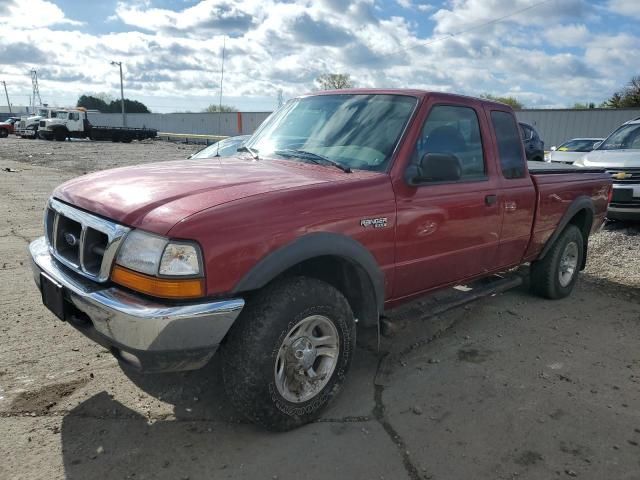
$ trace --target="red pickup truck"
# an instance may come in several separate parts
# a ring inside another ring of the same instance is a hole
[[[611,179],[601,171],[539,164],[529,172],[516,119],[509,106],[474,98],[415,90],[347,90],[315,93],[292,100],[270,117],[233,157],[165,162],[98,172],[69,181],[55,189],[45,211],[45,236],[30,244],[35,279],[47,308],[89,337],[108,348],[123,364],[145,371],[175,371],[202,367],[219,349],[226,391],[239,410],[252,420],[272,429],[289,429],[312,420],[341,388],[355,351],[356,328],[376,327],[384,310],[436,290],[530,263],[532,290],[553,300],[569,295],[586,260],[589,235],[602,225],[611,191]]]

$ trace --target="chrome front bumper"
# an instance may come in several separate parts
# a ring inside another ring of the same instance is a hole
[[[34,279],[39,288],[42,272],[64,288],[64,299],[69,305],[67,318],[68,322],[90,338],[106,347],[121,361],[143,371],[176,371],[200,368],[212,357],[224,337],[244,306],[244,299],[217,300],[194,304],[176,305],[159,303],[111,286],[105,287],[74,273],[51,256],[45,238],[41,237],[30,244],[29,249],[31,254]]]

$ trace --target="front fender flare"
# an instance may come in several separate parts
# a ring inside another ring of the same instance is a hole
[[[367,274],[374,290],[377,308],[379,312],[383,312],[384,296],[384,275],[373,255],[362,244],[351,238],[340,234],[323,232],[309,234],[299,238],[288,244],[281,247],[270,253],[256,264],[235,286],[232,293],[240,293],[258,289],[263,287],[272,280],[287,270],[304,261],[323,256],[333,256],[340,257],[355,264],[363,269]]]

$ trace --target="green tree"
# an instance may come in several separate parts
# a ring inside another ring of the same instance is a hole
[[[592,102],[588,103],[581,103],[577,102],[579,103],[575,103],[572,108],[575,109],[594,109],[595,107],[595,103]]]
[[[83,95],[78,98],[77,105],[79,107],[83,107],[89,110],[97,110],[103,113],[117,113],[121,112],[121,100],[111,100],[108,102],[103,98],[109,99],[109,97],[104,97],[89,95]],[[141,102],[125,98],[125,111],[128,113],[150,113],[150,110]]]
[[[77,103],[77,107],[83,107],[89,110],[97,110],[101,112],[109,112],[109,105],[103,100],[99,98],[89,95],[83,95],[79,97]]]
[[[149,109],[143,103],[134,100],[130,100],[125,98],[124,102],[125,104],[125,113],[151,113]],[[121,104],[120,100],[115,100],[110,103],[109,107],[112,113],[116,113],[121,112]]]
[[[316,82],[321,90],[345,89],[354,87],[354,82],[350,78],[350,74],[339,74],[327,73],[323,74],[316,78]]]
[[[509,105],[515,110],[520,110],[524,108],[524,105],[518,100],[514,97],[510,96],[497,96],[489,93],[486,93],[479,96],[485,99],[502,103]]]
[[[232,112],[238,112],[239,110],[237,107],[230,105],[221,104],[223,105],[210,104],[204,111],[204,112],[209,113],[214,113],[221,112],[225,113]]]
[[[640,75],[633,77],[625,87],[619,91],[614,93],[609,99],[602,104],[603,107],[608,108],[635,108],[640,107]]]

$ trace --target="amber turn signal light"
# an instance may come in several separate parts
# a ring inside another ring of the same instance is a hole
[[[118,284],[131,289],[151,296],[163,298],[182,299],[202,297],[204,294],[204,282],[202,278],[182,279],[175,279],[159,278],[150,276],[133,271],[118,265],[112,269],[111,280]]]

